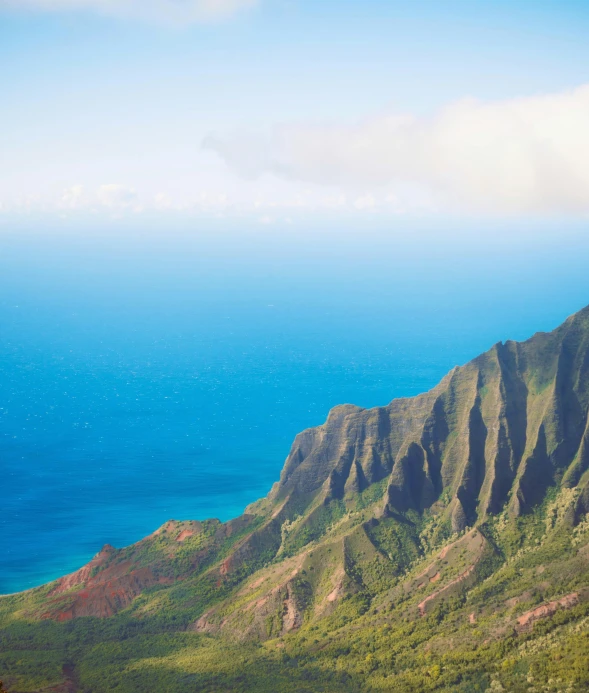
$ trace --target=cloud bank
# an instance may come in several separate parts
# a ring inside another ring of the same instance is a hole
[[[0,9],[24,11],[58,12],[77,11],[88,11],[118,17],[176,24],[184,24],[216,21],[230,18],[240,11],[251,8],[259,4],[259,0],[0,0]]]
[[[465,99],[446,106],[430,118],[391,113],[380,114],[355,125],[318,125],[302,124],[277,127],[273,132],[260,134],[240,133],[228,136],[210,135],[203,143],[204,148],[216,151],[228,165],[245,177],[255,178],[269,172],[283,178],[365,191],[367,202],[375,189],[388,189],[393,196],[396,190],[412,189],[454,211],[481,211],[499,214],[589,214],[589,84],[567,92],[493,102]]]

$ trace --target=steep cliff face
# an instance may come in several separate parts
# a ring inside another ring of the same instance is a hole
[[[463,367],[455,367],[433,390],[418,397],[393,400],[388,406],[366,410],[349,404],[334,407],[325,424],[297,435],[279,480],[267,498],[252,505],[246,514],[231,522],[170,522],[138,544],[119,551],[107,546],[87,567],[58,581],[48,594],[41,614],[46,618],[65,620],[85,616],[107,617],[129,606],[144,590],[202,576],[218,589],[237,583],[271,561],[293,558],[296,568],[285,568],[288,577],[269,581],[272,586],[258,606],[264,611],[284,601],[283,592],[292,595],[284,603],[295,604],[293,581],[307,559],[304,547],[322,541],[331,542],[330,573],[319,567],[332,597],[319,610],[328,608],[337,598],[366,586],[350,566],[350,547],[359,541],[377,562],[384,560],[370,528],[358,528],[354,514],[361,506],[363,519],[415,522],[416,517],[436,519],[438,541],[483,522],[507,509],[512,517],[522,516],[544,500],[548,488],[573,489],[572,502],[567,507],[567,520],[571,526],[589,509],[589,306],[551,333],[538,333],[526,342],[498,344]],[[385,552],[394,572],[403,569],[403,554],[423,551],[422,540],[416,534],[397,541]],[[205,629],[213,630],[219,626],[203,616]],[[330,533],[334,526],[338,528],[335,540]],[[265,630],[252,627],[258,636]]]
[[[456,367],[434,390],[414,398],[393,400],[388,406],[367,410],[346,404],[333,409],[324,425],[303,432],[296,437],[279,482],[270,496],[275,500],[296,495],[321,494],[325,501],[344,498],[348,493],[359,492],[386,478],[388,482],[383,513],[391,513],[434,508],[444,495],[452,500],[443,510],[456,531],[501,511],[507,505],[515,516],[526,512],[543,499],[546,489],[560,481],[568,487],[586,487],[586,473],[589,467],[589,307],[570,318],[553,333],[540,333],[523,343],[501,342],[463,367]],[[579,510],[585,510],[589,497],[585,491],[580,500]]]
[[[559,645],[558,658],[587,652],[586,634],[589,611],[589,449],[589,307],[549,334],[537,334],[526,342],[499,344],[464,366],[455,368],[430,392],[370,410],[344,404],[333,409],[324,425],[300,433],[294,442],[280,479],[267,497],[251,505],[241,517],[231,521],[171,521],[137,544],[119,550],[107,545],[85,568],[42,588],[0,599],[0,668],[14,690],[76,690],[78,678],[85,691],[153,689],[155,675],[162,690],[305,690],[326,675],[330,685],[312,690],[367,690],[523,690],[529,690],[529,671],[540,672],[549,690],[548,662],[537,659],[548,649],[541,637],[528,649],[517,641],[533,636],[538,625],[548,631],[552,620],[560,624],[548,650]],[[589,690],[588,659],[578,659],[558,671],[574,693]],[[507,652],[513,654],[513,674],[502,688],[488,688]],[[257,688],[258,665],[245,676],[243,663],[264,655],[263,677],[277,677],[274,683]],[[36,665],[42,653],[50,664]]]

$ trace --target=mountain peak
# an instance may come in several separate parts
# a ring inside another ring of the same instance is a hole
[[[162,690],[322,690],[326,691],[389,690],[411,691],[530,690],[529,682],[562,661],[566,663],[547,682],[588,670],[584,662],[566,664],[571,652],[587,651],[582,629],[589,612],[589,524],[585,518],[589,509],[589,307],[573,315],[552,333],[538,333],[525,342],[502,341],[465,365],[453,368],[431,391],[368,410],[348,404],[332,408],[325,423],[297,435],[279,479],[268,496],[251,505],[243,516],[230,521],[170,521],[135,545],[118,550],[107,544],[88,565],[48,586],[1,599],[0,628],[8,653],[0,663],[22,673],[10,680],[18,690],[57,690],[58,672],[70,672],[75,657],[87,690],[145,690],[157,682]],[[539,623],[539,637],[549,632],[553,616],[560,627],[550,634],[549,660],[540,662],[547,640],[528,645]],[[47,651],[52,669],[46,681],[28,666]],[[59,689],[78,690],[76,678],[69,673]],[[498,658],[508,662],[499,672],[513,671],[511,678],[496,679]],[[565,690],[587,691],[588,677]],[[123,634],[113,657],[113,633]],[[252,659],[255,671],[244,672],[244,663]],[[46,632],[52,640],[49,652],[42,641]],[[266,647],[252,647],[252,641],[265,641]],[[552,648],[562,642],[557,661]],[[143,661],[147,678],[139,679]]]
[[[511,512],[521,515],[541,500],[546,489],[561,478],[578,481],[589,465],[581,453],[589,407],[589,306],[575,314],[552,333],[538,333],[525,342],[502,341],[464,366],[456,367],[431,391],[413,398],[394,399],[388,406],[367,409],[346,405],[333,408],[325,424],[297,435],[285,465],[275,497],[321,493],[326,501],[343,498],[351,488],[359,491],[388,478],[384,503],[386,512],[422,511],[434,507],[439,511],[439,498],[449,495],[451,500],[442,512],[454,529],[461,529],[509,506]]]

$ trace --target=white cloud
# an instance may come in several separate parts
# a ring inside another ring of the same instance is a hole
[[[64,190],[62,195],[57,205],[59,209],[72,210],[83,208],[86,204],[86,201],[84,187],[81,185],[75,185]]]
[[[98,201],[105,207],[115,210],[121,210],[133,208],[137,210],[138,202],[138,197],[135,190],[121,185],[113,184],[106,184],[99,187],[97,194]]]
[[[358,190],[355,207],[371,209],[376,205],[375,190],[382,190],[386,199],[393,203],[399,198],[414,197],[423,206],[430,204],[456,210],[476,210],[502,214],[553,213],[589,213],[589,84],[567,92],[487,103],[468,99],[448,105],[430,119],[394,114],[379,115],[352,126],[293,125],[276,128],[273,132],[255,136],[243,133],[228,137],[210,136],[203,143],[204,147],[215,151],[236,171],[249,178],[268,172],[284,178],[335,186],[342,191]]]
[[[168,194],[160,192],[154,196],[154,203],[155,209],[160,211],[169,210],[173,208],[172,200]]]
[[[357,198],[354,202],[354,207],[359,210],[370,210],[375,208],[377,204],[376,198],[371,194],[369,193]]]
[[[217,21],[231,17],[240,11],[254,7],[258,4],[260,0],[0,0],[0,8],[23,11],[61,12],[74,11],[89,11],[111,16],[177,24]]]

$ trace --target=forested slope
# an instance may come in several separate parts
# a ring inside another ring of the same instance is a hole
[[[0,675],[9,691],[142,691],[156,687],[172,691],[555,691],[589,691],[589,408],[589,308],[573,316],[552,333],[539,333],[525,343],[502,342],[464,366],[453,369],[433,391],[368,411],[348,404],[334,408],[325,424],[297,435],[279,481],[269,494],[232,522],[169,522],[142,542],[121,550],[106,546],[88,566],[43,588],[0,599]]]

